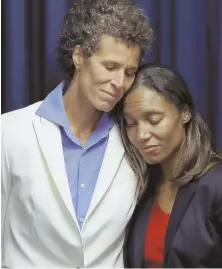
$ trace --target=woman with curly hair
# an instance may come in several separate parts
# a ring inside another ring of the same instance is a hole
[[[123,267],[123,247],[126,226],[133,212],[136,202],[136,184],[135,175],[126,160],[118,129],[109,113],[133,83],[139,62],[151,44],[152,32],[147,18],[142,11],[129,1],[123,0],[82,0],[72,6],[67,15],[60,35],[58,48],[61,67],[64,72],[64,81],[49,94],[44,101],[16,111],[3,115],[2,120],[2,258],[2,265],[10,267],[76,268],[81,267]]]

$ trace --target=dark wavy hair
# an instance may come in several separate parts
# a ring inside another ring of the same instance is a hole
[[[129,140],[127,135],[126,128],[123,116],[124,100],[129,93],[137,89],[140,85],[144,85],[149,89],[157,92],[169,100],[174,104],[178,111],[189,110],[191,114],[191,120],[185,125],[186,135],[179,150],[177,159],[172,176],[172,183],[181,186],[186,184],[190,181],[199,177],[208,171],[213,166],[218,163],[222,163],[222,156],[216,148],[212,140],[210,131],[207,125],[196,110],[194,104],[192,97],[189,92],[187,84],[181,76],[167,67],[162,67],[152,64],[145,64],[139,68],[135,81],[130,89],[116,106],[113,112],[117,120],[120,130],[123,144],[125,148],[128,160],[139,181],[138,187],[141,195],[147,186],[147,183],[157,182],[157,177],[152,181],[154,175],[161,175],[160,169],[160,165],[146,165],[144,170],[144,161],[142,157]]]
[[[65,18],[64,25],[61,30],[58,47],[58,60],[63,71],[69,79],[73,76],[75,69],[72,58],[73,50],[76,45],[80,45],[82,48],[86,56],[90,56],[98,50],[100,46],[101,35],[108,35],[113,37],[128,44],[138,44],[142,52],[142,56],[151,45],[152,41],[153,33],[147,17],[142,10],[135,6],[128,0],[81,0],[78,4],[74,3]]]

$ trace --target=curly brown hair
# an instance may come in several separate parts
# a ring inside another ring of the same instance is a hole
[[[147,17],[144,12],[133,4],[128,0],[81,0],[80,3],[74,3],[65,18],[65,22],[60,34],[58,49],[58,59],[62,69],[69,79],[73,76],[75,69],[72,59],[73,50],[76,45],[80,45],[82,48],[84,53],[89,57],[99,49],[101,37],[103,35],[108,35],[113,37],[128,44],[138,44],[141,49],[141,58],[151,45],[153,33]]]

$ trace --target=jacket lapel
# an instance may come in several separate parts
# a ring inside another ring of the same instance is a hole
[[[60,131],[59,127],[43,118],[35,116],[33,123],[34,129],[36,134],[40,149],[43,155],[55,185],[62,199],[70,214],[78,227],[78,224],[74,210],[67,176],[64,158]]]
[[[126,244],[132,244],[132,246],[126,247],[132,250],[128,253],[127,254],[129,262],[131,259],[133,262],[133,267],[138,268],[142,268],[143,264],[144,255],[145,241],[147,226],[149,217],[152,207],[154,199],[147,199],[149,200],[145,202],[147,203],[141,208],[143,208],[141,216],[137,221],[136,230],[139,232],[134,234],[129,234],[129,240],[131,240]],[[133,218],[132,221],[133,223]],[[131,241],[132,243],[129,242]]]
[[[105,194],[112,182],[119,167],[124,154],[124,148],[122,144],[117,125],[114,125],[109,134],[109,138],[103,160],[101,168],[99,174],[97,182],[93,195],[86,217],[87,218],[92,212],[98,204]]]
[[[193,181],[184,186],[179,189],[176,197],[169,221],[169,222],[165,239],[164,256],[165,258],[167,255],[169,250],[171,245],[172,245],[173,238],[185,213],[192,198],[195,192],[197,184],[198,181]]]

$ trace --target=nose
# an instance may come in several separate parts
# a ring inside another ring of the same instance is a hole
[[[139,125],[138,123],[137,130],[137,139],[138,141],[142,141],[150,139],[151,135],[151,134],[148,127],[146,123],[140,123]]]
[[[125,74],[123,70],[118,70],[115,74],[115,75],[111,82],[117,89],[122,88],[123,88]]]

